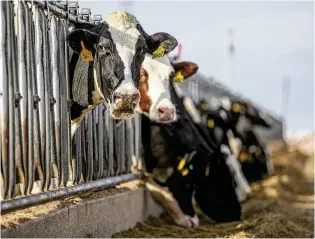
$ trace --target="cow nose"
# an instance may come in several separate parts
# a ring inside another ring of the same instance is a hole
[[[134,108],[139,102],[140,98],[140,94],[138,90],[134,90],[136,91],[118,91],[114,92],[113,97],[113,102],[116,103],[120,102],[121,101],[128,103],[130,103],[134,105]]]
[[[166,106],[162,106],[158,107],[158,113],[159,119],[161,122],[174,120],[175,115],[174,112],[175,114],[174,108],[173,108]]]

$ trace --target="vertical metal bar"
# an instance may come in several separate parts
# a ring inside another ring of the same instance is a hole
[[[35,120],[36,121],[35,126],[34,135],[34,152],[35,162],[37,166],[37,171],[42,171],[41,165],[43,162],[44,153],[43,155],[43,145],[42,140],[43,142],[44,127],[43,123],[44,111],[45,111],[44,106],[44,85],[43,58],[43,51],[42,53],[43,45],[43,41],[42,20],[40,10],[36,7],[34,11],[35,12],[34,16],[35,38],[35,59],[36,75],[34,83],[34,91],[38,96],[40,100],[38,104]],[[43,171],[41,176],[39,172],[39,178],[36,178],[35,174],[35,181],[39,180],[44,184]]]
[[[32,88],[33,94],[32,92],[33,104],[32,110],[33,116],[33,129],[30,133],[33,137],[33,141],[31,145],[33,152],[33,157],[32,180],[32,188],[31,193],[38,193],[42,191],[43,177],[43,173],[41,165],[40,139],[39,114],[39,110],[38,105],[40,100],[37,91],[38,72],[37,66],[38,60],[38,49],[37,45],[38,41],[36,41],[39,37],[37,36],[39,25],[38,12],[33,5],[31,5],[30,20],[30,45],[31,49],[30,54],[30,62],[31,74]]]
[[[21,118],[20,103],[21,95],[19,91],[18,68],[18,61],[17,40],[16,36],[18,32],[18,15],[14,13],[14,32],[12,38],[11,46],[13,47],[13,66],[12,64],[13,70],[14,83],[15,101],[15,152],[16,174],[16,183],[14,192],[14,196],[23,196],[25,191],[25,170],[27,170],[23,167],[22,148],[22,139],[21,134],[22,136]],[[17,9],[17,4],[16,7]]]
[[[120,133],[121,129],[120,124],[117,124],[115,120],[114,123],[114,142],[114,163],[115,175],[119,175],[120,173],[120,164],[119,162],[121,158],[121,154],[120,145],[121,137]]]
[[[98,118],[97,117],[97,109],[93,109],[91,112],[92,124],[92,143],[93,147],[92,162],[91,162],[93,166],[92,178],[93,180],[97,178],[98,162],[98,144],[97,140],[98,138],[96,129],[97,125]]]
[[[82,170],[82,148],[81,150],[82,142],[81,144],[82,138],[81,140],[83,125],[82,123],[75,134],[75,153],[73,156],[73,161],[75,161],[74,165],[74,176],[75,178],[74,183],[77,184],[80,182]]]
[[[28,139],[27,145],[28,149],[27,160],[27,176],[28,180],[26,192],[28,196],[32,190],[34,179],[34,151],[33,153],[34,147],[34,127],[33,120],[34,122],[33,113],[33,107],[34,103],[33,98],[33,76],[34,71],[32,63],[33,57],[32,58],[33,50],[33,45],[31,29],[32,29],[32,23],[31,14],[28,7],[25,2],[21,2],[25,9],[25,16],[26,22],[25,26],[26,34],[26,63],[27,85],[27,92],[28,90],[27,99],[28,103],[27,108],[28,113],[27,116],[28,120],[27,125],[27,141]]]
[[[9,95],[9,159],[8,176],[9,186],[7,196],[7,198],[12,198],[13,194],[16,176],[15,173],[15,116],[15,111],[14,102],[15,104],[14,95],[14,91],[15,87],[14,85],[15,77],[14,79],[15,72],[14,74],[15,67],[13,66],[15,62],[15,50],[13,44],[7,44],[9,55],[8,53],[8,58],[10,66],[9,71],[9,89],[8,87]],[[7,25],[8,39],[8,43],[14,43],[14,18],[13,20],[14,12],[13,3],[9,1],[8,6],[8,14],[9,20]]]
[[[86,133],[87,153],[87,163],[88,177],[88,181],[91,181],[93,176],[93,138],[93,125],[92,112],[91,112],[87,114],[87,122],[88,124]]]
[[[89,174],[87,163],[86,146],[86,139],[85,141],[86,135],[86,126],[85,122],[87,121],[86,116],[81,122],[81,129],[82,127],[81,136],[81,146],[82,164],[82,172],[84,181],[87,182],[88,180],[88,172]]]
[[[104,129],[104,124],[103,117],[104,107],[105,106],[101,105],[97,108],[98,114],[97,113],[98,119],[97,131],[98,141],[98,151],[95,152],[98,152],[98,171],[96,179],[98,179],[102,178],[103,173],[104,161],[105,160],[104,157],[105,148],[103,147],[104,143],[104,136],[106,129]]]
[[[133,155],[135,155],[134,144],[134,128],[133,123],[134,119],[129,119],[131,120],[126,120],[126,165],[126,169],[129,174],[131,168],[132,160]]]
[[[99,134],[103,133],[102,132],[96,129],[99,129],[99,125],[101,120],[99,120],[99,107],[102,107],[100,106],[98,107],[92,111],[93,113],[93,136],[94,154],[94,160],[93,169],[94,167],[93,174],[94,175],[93,177],[94,179],[98,179],[101,172],[100,164],[101,158],[99,158],[100,151],[104,151],[99,146]]]
[[[104,133],[104,141],[103,139],[104,145],[104,158],[103,173],[103,177],[105,177],[109,175],[109,119],[108,114],[107,107],[103,106],[102,116],[103,118],[104,125],[102,133],[103,131]]]
[[[108,110],[107,111],[108,122],[109,142],[109,154],[108,171],[108,176],[113,176],[114,174],[114,139],[114,123],[112,119],[110,118]]]
[[[51,128],[51,135],[50,139],[51,147],[51,156],[52,172],[52,176],[50,184],[50,189],[57,189],[60,181],[59,161],[60,163],[60,116],[59,105],[60,107],[59,90],[60,85],[59,82],[59,77],[57,68],[58,66],[57,60],[58,54],[57,31],[57,20],[55,16],[51,16],[50,19],[49,39],[50,59],[50,71],[51,75],[50,88],[50,96],[51,120],[50,124]]]
[[[24,6],[21,2],[17,2],[17,41],[18,63],[18,73],[19,91],[22,97],[20,103],[20,117],[22,129],[21,135],[22,145],[22,155],[23,167],[25,171],[25,191],[28,183],[27,161],[28,155],[27,139],[28,125],[28,117],[27,119],[28,111],[28,96],[27,85],[26,62],[26,58],[25,54],[26,50],[26,30],[25,23],[26,25],[25,10]]]
[[[140,156],[140,119],[138,115],[136,115],[135,118],[135,153],[137,161],[137,167],[139,167],[139,165],[142,165],[140,159],[141,161]]]
[[[10,45],[8,44],[11,40],[10,27],[13,28],[10,18],[11,10],[10,6],[11,2],[1,2],[2,13],[3,19],[6,19],[6,21],[2,22],[2,30],[4,32],[5,40],[5,44],[1,46],[5,46],[4,52],[5,53],[5,58],[3,62],[4,66],[3,77],[3,106],[2,125],[3,129],[2,134],[2,164],[4,180],[4,197],[8,199],[12,197],[12,190],[13,182],[12,175],[10,172],[11,165],[14,160],[12,148],[13,141],[12,138],[12,125],[11,127],[13,116],[12,111],[12,107],[10,109],[10,105],[12,106],[12,100],[13,82],[11,69],[10,67],[12,63],[11,58],[12,58],[12,54]],[[7,25],[3,25],[5,23]]]
[[[43,22],[43,45],[42,49],[43,53],[43,67],[44,73],[43,86],[39,89],[40,94],[44,96],[43,101],[44,99],[43,105],[44,103],[43,109],[39,111],[42,112],[42,119],[39,120],[42,124],[43,133],[41,133],[42,145],[43,159],[44,177],[44,181],[43,190],[46,191],[48,190],[51,183],[52,168],[51,159],[51,97],[51,82],[50,55],[49,48],[50,50],[49,34],[50,26],[49,19],[45,15],[43,11],[40,11]]]
[[[119,160],[121,173],[125,173],[126,171],[126,164],[125,166],[126,160],[126,137],[125,139],[126,135],[125,131],[126,125],[126,120],[124,120],[120,126],[121,128],[120,134],[121,140],[119,143],[120,147],[120,151],[121,151]]]
[[[70,143],[69,134],[69,127],[68,100],[67,87],[66,66],[67,62],[65,50],[66,48],[65,41],[66,43],[65,28],[65,22],[60,19],[58,29],[59,34],[58,35],[59,55],[59,64],[58,71],[59,69],[60,91],[60,144],[60,153],[61,151],[60,160],[60,169],[61,173],[60,178],[60,186],[66,186],[69,180],[69,166],[70,160],[69,141]]]

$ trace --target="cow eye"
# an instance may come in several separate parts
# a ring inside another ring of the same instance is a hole
[[[105,46],[101,45],[98,46],[99,50],[100,51],[105,51]]]

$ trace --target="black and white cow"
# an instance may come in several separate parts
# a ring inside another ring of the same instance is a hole
[[[262,142],[259,140],[254,131],[254,127],[258,127],[271,128],[271,121],[268,116],[254,106],[251,102],[243,100],[231,100],[226,98],[220,103],[220,106],[214,111],[215,106],[210,107],[208,103],[204,100],[200,101],[198,108],[204,114],[208,114],[208,119],[204,120],[204,123],[209,125],[209,119],[210,120],[218,121],[219,126],[226,132],[232,130],[234,138],[230,138],[230,143],[234,151],[235,155],[241,163],[242,170],[247,180],[251,182],[259,180],[268,175],[272,175],[274,172],[273,165],[268,153],[265,148]],[[214,131],[214,126],[210,126],[213,128],[209,131]],[[224,116],[224,124],[221,123],[223,120],[222,116]]]
[[[147,169],[160,184],[167,186],[178,202],[179,206],[188,217],[187,218],[192,223],[188,226],[197,226],[199,222],[192,203],[193,194],[195,191],[195,197],[199,207],[210,217],[220,222],[240,219],[241,209],[235,191],[232,175],[225,161],[225,156],[216,148],[209,146],[207,141],[200,132],[202,125],[198,126],[192,119],[185,109],[186,99],[179,98],[174,87],[173,80],[182,80],[195,73],[198,68],[196,64],[188,62],[172,63],[166,58],[157,63],[158,61],[146,58],[142,66],[140,88],[139,86],[141,96],[140,103],[140,112],[147,116],[142,118],[142,140],[144,148],[144,156]],[[209,175],[205,175],[205,170],[210,166],[212,171]],[[182,220],[178,219],[177,223],[185,226]],[[165,114],[164,109],[170,109]],[[179,113],[179,118],[175,113]],[[188,165],[189,169],[184,167]],[[160,109],[162,105],[162,112]]]
[[[269,117],[255,107],[251,102],[242,100],[230,100],[230,103],[226,103],[223,107],[228,119],[226,120],[229,124],[234,135],[239,141],[238,149],[235,147],[235,153],[241,164],[242,170],[247,180],[250,182],[258,181],[274,173],[274,168],[268,152],[263,143],[259,140],[254,131],[254,127],[270,128],[272,126]],[[209,105],[203,100],[200,105],[200,110],[209,108]],[[233,139],[231,143],[237,143]],[[246,118],[244,121],[244,119],[240,121],[242,117]]]
[[[71,59],[70,66],[71,96],[73,103],[71,109],[71,134],[73,136],[80,122],[89,111],[99,105],[105,103],[109,106],[110,112],[110,116],[115,119],[128,119],[134,115],[134,111],[139,101],[139,93],[138,89],[139,82],[140,68],[146,52],[159,57],[171,51],[177,46],[177,42],[175,38],[166,33],[160,32],[150,36],[143,29],[141,25],[132,14],[125,12],[115,12],[107,16],[107,20],[97,25],[85,24],[76,24],[75,28],[70,32],[67,38],[68,44],[74,52]]]

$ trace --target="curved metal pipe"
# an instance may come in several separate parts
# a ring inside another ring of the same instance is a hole
[[[142,175],[139,173],[137,174],[128,174],[114,177],[106,178],[86,183],[64,188],[29,196],[1,202],[1,213],[6,212],[17,209],[21,209],[27,207],[63,198],[75,195],[79,193],[89,192],[104,189],[115,186],[115,185],[129,181],[141,178]]]

